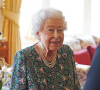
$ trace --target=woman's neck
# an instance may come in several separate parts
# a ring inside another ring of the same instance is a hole
[[[41,58],[45,58],[45,60],[50,61],[52,61],[55,56],[57,52],[58,51],[47,50],[47,49],[43,47],[44,46],[39,43],[36,44],[36,49],[38,53],[41,57]]]
[[[45,56],[45,59],[49,61],[50,61],[54,60],[52,59],[55,58],[56,54],[56,51],[49,50],[47,53],[47,56]]]

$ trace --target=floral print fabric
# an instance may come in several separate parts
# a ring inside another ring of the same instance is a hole
[[[35,49],[34,46],[31,46],[27,48],[17,52],[14,59],[12,75],[11,82],[11,86],[10,90],[80,90],[80,85],[77,76],[75,72],[75,64],[74,60],[73,53],[69,46],[65,45],[61,45],[63,46],[57,51],[56,64],[55,63],[54,67],[50,68],[46,66],[42,59],[38,54]]]

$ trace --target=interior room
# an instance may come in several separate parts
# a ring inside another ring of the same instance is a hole
[[[67,30],[64,31],[64,40],[63,44],[66,44],[70,46],[70,47],[73,51],[75,61],[76,69],[81,87],[81,90],[83,87],[86,79],[86,75],[91,65],[92,59],[95,52],[95,50],[100,40],[100,24],[99,26],[100,20],[100,0],[13,0],[0,0],[0,80],[2,80],[4,87],[5,89],[5,87],[9,89],[10,81],[12,70],[13,60],[16,52],[27,47],[32,45],[38,41],[35,38],[31,33],[32,15],[42,8],[50,7],[55,8],[62,11],[64,15],[67,22]]]

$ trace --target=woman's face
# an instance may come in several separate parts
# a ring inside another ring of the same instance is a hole
[[[40,41],[42,44],[43,48],[45,48],[47,50],[51,50],[56,51],[60,48],[63,43],[64,37],[64,24],[63,20],[54,18],[50,18],[46,20],[41,31],[38,32],[38,37]]]

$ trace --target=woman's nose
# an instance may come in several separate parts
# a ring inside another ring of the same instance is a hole
[[[57,37],[55,38],[59,37],[59,32],[58,34],[57,30],[56,29],[54,33],[54,37]]]

